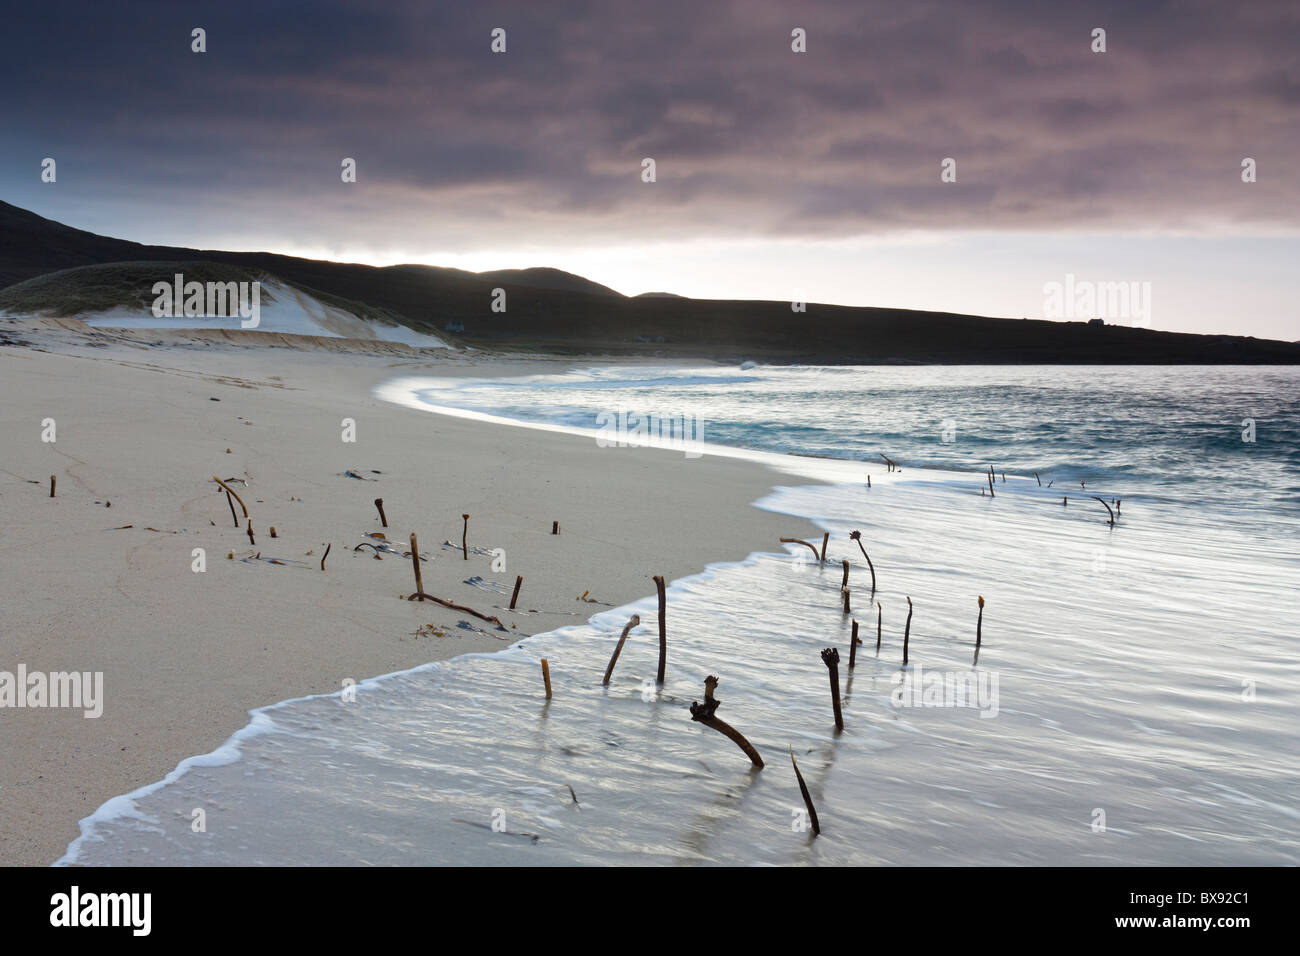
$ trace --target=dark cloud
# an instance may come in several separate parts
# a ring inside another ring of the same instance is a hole
[[[25,5],[9,12],[0,65],[0,121],[6,133],[0,172],[5,198],[34,206],[51,195],[35,184],[42,156],[60,162],[59,202],[119,203],[138,224],[161,221],[180,203],[193,215],[256,233],[291,216],[305,228],[353,240],[491,246],[526,234],[530,241],[758,235],[846,236],[904,228],[1050,230],[1297,226],[1300,189],[1286,170],[1300,150],[1300,12],[1289,4],[1103,3],[1081,9],[1038,3],[841,3],[735,2],[440,4],[397,2],[110,4],[95,2]],[[357,158],[361,181],[345,188],[337,175],[343,156]],[[1259,161],[1261,182],[1242,185],[1239,162],[1248,155]],[[207,29],[208,53],[191,54],[188,34],[195,25]],[[939,163],[949,155],[958,161],[958,184],[941,184]],[[489,30],[507,29],[508,53],[489,53]],[[791,53],[790,30],[808,30],[808,53]],[[1109,53],[1089,51],[1092,28],[1106,29]],[[641,183],[641,158],[657,160],[658,183]]]

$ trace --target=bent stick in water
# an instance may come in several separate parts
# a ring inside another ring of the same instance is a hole
[[[1109,504],[1101,497],[1095,495],[1090,497],[1092,497],[1102,503],[1106,508],[1110,517],[1109,525],[1113,527],[1115,523],[1115,516]]]
[[[819,553],[816,547],[807,541],[800,539],[782,537],[779,539],[781,543],[794,543],[801,544],[808,548],[813,552],[814,558],[819,558]]]
[[[820,827],[818,817],[809,792],[801,773],[794,758],[792,746],[790,752],[792,763],[799,785],[802,796],[809,814],[810,821],[815,835],[820,835]]]
[[[861,532],[857,530],[850,532],[850,538],[858,543],[861,551],[868,564],[872,579],[872,594],[876,589],[876,578],[874,570],[874,566],[862,543]]]
[[[903,651],[903,665],[908,665],[908,652],[910,633],[910,623],[912,618],[913,608],[910,597],[907,598],[909,609],[905,629],[905,635]]]
[[[754,767],[761,770],[765,766],[761,757],[748,740],[733,727],[714,715],[720,703],[713,694],[719,682],[717,677],[710,675],[705,678],[705,703],[693,702],[690,707],[692,720],[703,723],[728,737],[749,757]]]
[[[607,686],[610,682],[615,666],[625,642],[631,629],[640,624],[640,620],[639,615],[633,615],[628,621],[624,628],[612,655],[608,665],[602,682],[603,686]]]

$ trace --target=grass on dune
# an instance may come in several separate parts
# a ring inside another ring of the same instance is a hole
[[[178,272],[186,282],[259,282],[263,284],[259,296],[262,304],[276,299],[265,284],[272,281],[292,285],[256,268],[204,261],[149,262],[142,261],[90,265],[63,270],[36,277],[0,290],[0,311],[21,314],[67,317],[110,310],[122,307],[148,312],[156,298],[152,290],[157,281],[172,284]],[[361,318],[387,325],[402,325],[399,317],[390,311],[292,283],[296,288],[325,304],[353,314]]]

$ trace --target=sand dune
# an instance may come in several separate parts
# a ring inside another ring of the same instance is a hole
[[[295,287],[274,280],[263,283],[259,325],[254,331],[273,334],[396,342],[416,347],[449,348],[448,343],[435,336],[421,333],[397,324],[386,324],[361,318],[342,308],[328,304]],[[157,318],[147,311],[127,307],[84,315],[85,324],[93,328],[139,329],[212,329],[227,331],[251,331],[241,328],[239,317],[195,317]]]

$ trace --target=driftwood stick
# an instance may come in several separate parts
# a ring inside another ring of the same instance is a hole
[[[808,789],[795,760],[791,746],[790,753],[792,763],[804,802],[809,814],[809,818],[815,836],[821,834],[819,820]]]
[[[559,521],[553,521],[552,535],[560,535]]]
[[[662,685],[665,679],[666,663],[666,595],[664,576],[656,575],[652,577],[657,589],[658,599],[659,658],[657,677],[657,682]]]
[[[821,653],[822,662],[828,667],[836,729],[842,731],[844,727],[841,708],[838,672],[839,655],[837,648],[826,648]]]
[[[380,517],[382,526],[386,528],[388,527],[384,508],[383,498],[375,498],[374,502]]]
[[[416,594],[421,601],[425,600],[425,596],[423,591],[421,570],[420,565],[420,559],[416,534],[413,531],[410,535],[411,556],[413,564],[416,587]]]
[[[468,521],[471,515],[467,514],[463,514],[463,529],[462,544],[464,560],[468,561],[467,536]]]
[[[1041,479],[1038,473],[1034,472],[1035,477],[1038,485],[1040,488],[1042,485]]]
[[[987,475],[990,498],[991,497],[996,497],[993,487],[994,483],[994,478],[991,466]]]
[[[977,636],[976,645],[974,653],[973,666],[977,665],[982,639],[982,616],[985,602],[983,597],[979,595],[978,600],[979,611],[977,621]]]
[[[827,548],[830,534],[829,532],[825,532],[820,553],[820,562],[825,563]]]
[[[541,658],[541,668],[545,686],[545,695],[547,700],[552,699],[552,688],[550,676],[548,658]]]
[[[246,522],[246,531],[251,545],[255,545],[254,531],[251,525],[251,520]]]
[[[855,618],[852,622],[850,649],[850,655],[848,667],[851,671],[855,666],[856,648],[859,643],[862,643],[858,637],[858,623]]]
[[[246,506],[239,494],[232,489],[223,481],[215,476],[211,479],[217,483],[236,499],[239,503],[245,519],[249,518],[249,514]]]
[[[690,707],[692,720],[703,723],[728,737],[749,757],[753,766],[758,769],[763,769],[764,763],[761,757],[748,740],[733,727],[714,715],[720,703],[713,694],[719,679],[709,674],[705,680],[705,703],[693,702]]]
[[[843,570],[842,583],[841,585],[842,589],[846,588],[848,584],[849,572],[849,561],[843,558],[842,562]]]
[[[879,601],[877,603],[878,611],[877,634],[877,638],[876,653],[879,654],[881,648],[882,634],[882,619],[883,609]]]
[[[326,549],[322,556],[320,564],[320,568],[323,572],[325,569],[325,562],[332,547],[332,543],[327,543]]]
[[[817,548],[807,541],[800,539],[782,537],[779,539],[781,543],[794,543],[801,544],[807,547],[812,551],[814,558],[818,558],[819,554]]]
[[[55,497],[56,481],[56,476],[51,474],[50,479],[50,493],[49,497],[53,498]]]
[[[615,666],[625,642],[631,629],[640,624],[640,620],[639,615],[633,615],[628,621],[623,630],[609,662],[604,677],[602,684],[606,687],[610,682]]]
[[[847,614],[851,612],[851,604],[850,600],[851,590],[847,587],[843,587],[842,592],[843,612]]]
[[[1109,504],[1104,499],[1099,496],[1093,495],[1092,497],[1102,503],[1107,509],[1109,516],[1109,520],[1108,524],[1113,527],[1115,523],[1115,515]]]
[[[522,576],[517,576],[509,606],[509,610],[514,610],[516,606],[516,603],[523,580]]]
[[[429,600],[442,606],[469,614],[479,619],[495,624],[501,631],[509,630],[497,617],[484,614],[466,606],[461,605],[421,591],[408,596],[407,600]]]
[[[229,490],[226,490],[225,495],[229,507],[231,512],[235,528],[239,528],[239,520],[234,508],[234,503],[231,497]]]
[[[876,592],[876,578],[873,564],[863,545],[860,531],[856,530],[850,533],[850,538],[858,543],[861,551],[868,564],[872,580],[872,593]]]
[[[907,598],[909,609],[905,629],[905,635],[903,651],[903,664],[908,665],[908,655],[910,632],[910,624],[913,612],[913,607],[910,597]]]

